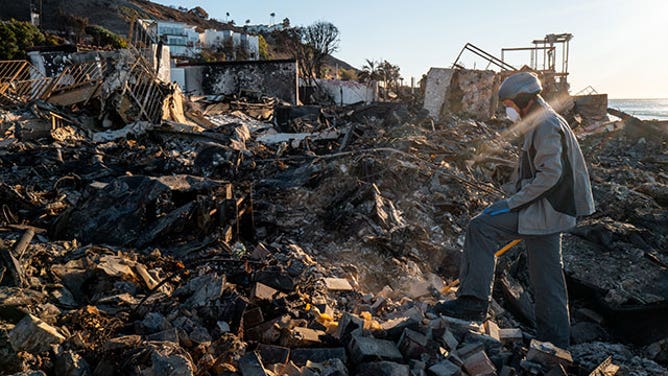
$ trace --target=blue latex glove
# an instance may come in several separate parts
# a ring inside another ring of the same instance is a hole
[[[494,203],[490,206],[483,210],[483,213],[491,216],[495,216],[501,214],[507,213],[511,211],[506,200],[501,200]]]

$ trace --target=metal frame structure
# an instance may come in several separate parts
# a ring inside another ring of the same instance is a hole
[[[539,39],[532,41],[533,47],[506,48],[502,48],[501,53],[501,60],[505,62],[506,53],[514,51],[531,51],[530,68],[534,70],[564,78],[568,76],[568,72],[569,52],[570,52],[569,43],[573,36],[571,33],[564,33],[560,34],[548,34],[543,39]],[[554,45],[561,45],[561,64],[557,68],[557,61],[558,47]]]
[[[488,61],[488,67],[493,64],[502,70],[515,71],[518,69],[491,54],[474,45],[468,42],[462,49],[453,64],[452,68],[464,69],[458,64],[459,60],[464,52],[468,51]]]

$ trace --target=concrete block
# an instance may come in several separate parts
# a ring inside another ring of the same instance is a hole
[[[347,312],[344,313],[339,322],[335,336],[340,339],[343,343],[347,343],[350,338],[350,335],[354,330],[363,328],[364,324],[364,320]]]
[[[523,339],[523,334],[520,328],[508,328],[506,329],[499,329],[499,340],[503,343],[521,342]]]
[[[16,325],[8,334],[8,339],[12,347],[16,351],[24,351],[37,354],[49,350],[50,345],[63,343],[66,338],[54,327],[49,325],[40,319],[28,313],[21,321],[19,321]]]
[[[290,357],[290,361],[296,365],[301,366],[305,365],[308,360],[320,363],[330,359],[339,359],[346,364],[347,358],[345,349],[341,347],[338,348],[297,348],[292,350]]]
[[[464,343],[482,343],[484,347],[484,351],[491,355],[496,353],[501,350],[502,343],[496,339],[488,335],[484,334],[477,333],[471,332],[466,335],[463,340]]]
[[[492,321],[487,321],[485,324],[486,333],[491,337],[497,340],[498,341],[500,341],[500,329],[497,324]]]
[[[459,343],[451,331],[446,329],[444,333],[441,338],[441,340],[449,351],[455,351]]]
[[[264,322],[263,313],[259,307],[254,307],[248,309],[244,311],[243,316],[243,324],[244,328],[251,328],[259,325]]]
[[[306,347],[320,345],[321,343],[321,337],[326,335],[325,331],[311,329],[304,327],[296,327],[292,329],[290,338],[285,342],[291,347]]]
[[[560,364],[566,367],[572,365],[573,361],[571,354],[567,351],[556,346],[549,342],[543,342],[533,339],[530,341],[530,347],[526,359],[531,362],[540,364],[549,369],[557,366]]]
[[[383,338],[392,340],[397,341],[403,333],[405,329],[417,330],[421,324],[420,321],[412,317],[402,317],[400,318],[391,319],[381,324],[382,336]]]
[[[398,348],[405,358],[410,359],[416,359],[420,358],[421,354],[425,353],[429,351],[428,345],[429,341],[427,337],[420,333],[407,328],[404,331],[398,342]]]
[[[257,341],[263,343],[273,343],[278,340],[281,334],[279,328],[276,327],[281,320],[281,317],[273,320],[268,321],[256,326],[249,329],[245,329],[244,332],[245,339],[252,341]]]
[[[372,362],[362,363],[357,366],[357,376],[375,376],[379,375],[394,376],[410,376],[410,369],[408,365],[404,364],[400,364],[395,362],[385,361],[379,361],[377,362]]]
[[[435,376],[458,376],[462,375],[461,367],[453,363],[448,360],[444,360],[439,362],[428,369],[429,374]]]
[[[254,286],[252,291],[252,295],[255,299],[262,300],[273,300],[275,296],[278,292],[277,290],[262,283],[256,282]]]
[[[289,348],[271,345],[259,344],[256,350],[259,354],[264,364],[286,364],[290,357],[290,350]]]
[[[469,343],[464,345],[456,351],[457,355],[463,359],[475,353],[480,351],[484,351],[484,344],[481,342],[472,342],[474,343]]]
[[[349,350],[353,362],[358,363],[381,359],[381,360],[400,361],[404,358],[401,353],[397,348],[396,345],[391,341],[359,336],[354,336],[349,346]]]
[[[294,282],[292,277],[286,272],[282,270],[278,269],[272,269],[268,268],[257,273],[255,278],[256,282],[260,282],[266,285],[286,293],[291,293],[294,289]]]
[[[463,367],[469,375],[496,375],[496,369],[495,367],[484,351],[478,351],[469,356],[464,359],[464,363]]]

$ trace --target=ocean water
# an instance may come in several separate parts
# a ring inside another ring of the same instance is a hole
[[[647,120],[655,119],[662,120],[668,120],[668,99],[609,99],[608,107],[623,111],[640,119]]]

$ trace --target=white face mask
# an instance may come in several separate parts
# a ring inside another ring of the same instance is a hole
[[[514,123],[518,122],[521,118],[520,114],[512,107],[506,107],[505,110],[507,117]]]

